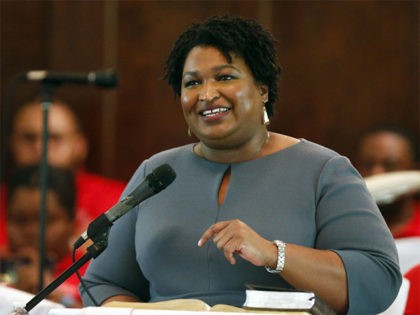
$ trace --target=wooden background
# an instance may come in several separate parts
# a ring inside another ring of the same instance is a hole
[[[14,77],[23,71],[43,69],[66,72],[85,72],[106,68],[116,68],[119,74],[120,82],[118,89],[107,90],[81,85],[62,85],[54,95],[67,99],[81,117],[90,141],[91,150],[87,164],[88,169],[111,177],[127,180],[143,159],[161,150],[196,140],[187,137],[187,128],[182,116],[179,103],[166,83],[160,80],[165,59],[173,42],[181,31],[191,22],[204,19],[210,15],[228,12],[258,19],[278,38],[279,61],[283,68],[277,113],[270,126],[271,130],[312,140],[353,158],[356,139],[362,130],[379,123],[399,123],[407,128],[419,138],[419,1],[173,1],[21,1],[0,0],[1,52],[1,108],[3,128],[9,114],[21,100],[39,92],[39,85],[30,82],[13,85]],[[7,135],[2,127],[2,168],[6,164],[8,155],[6,143]]]

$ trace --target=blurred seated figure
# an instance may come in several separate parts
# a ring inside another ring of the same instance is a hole
[[[75,237],[79,236],[93,219],[114,205],[118,200],[125,186],[124,182],[103,177],[86,171],[84,164],[88,154],[88,141],[84,133],[80,122],[75,113],[68,104],[60,100],[54,100],[49,112],[48,130],[49,134],[48,147],[48,163],[53,166],[65,168],[74,172],[76,187],[76,222]],[[39,163],[41,158],[42,130],[43,125],[42,116],[42,109],[39,100],[33,100],[23,104],[18,108],[11,121],[10,142],[11,157],[16,168]],[[0,194],[0,250],[7,247],[7,236],[5,232],[5,220],[6,188],[3,184]]]
[[[40,166],[29,166],[17,170],[8,183],[7,227],[9,242],[9,251],[7,256],[0,257],[2,262],[3,281],[20,290],[35,294],[39,292],[39,225],[41,192],[40,187]],[[75,191],[73,174],[69,171],[57,168],[49,167],[47,181],[46,206],[45,250],[46,268],[44,276],[45,286],[72,264],[71,249],[70,245],[75,225]],[[78,290],[79,279],[74,275],[56,289],[48,298],[69,307],[77,307],[81,306]],[[85,268],[81,269],[82,274]]]
[[[415,170],[418,165],[418,148],[414,139],[408,132],[400,128],[392,126],[381,126],[369,130],[363,134],[358,143],[356,157],[356,167],[363,177],[367,178],[375,175],[392,172]],[[413,195],[401,199],[397,198],[391,202],[381,202],[381,210],[395,239],[398,238],[416,236],[420,236],[420,204],[417,196]],[[376,179],[370,179],[370,181],[380,182],[385,180],[385,185],[391,187],[390,189],[398,191],[401,187],[405,187],[403,182],[407,179],[408,173],[404,174],[402,178],[397,173],[389,177],[380,177]],[[417,175],[409,175],[412,177]]]

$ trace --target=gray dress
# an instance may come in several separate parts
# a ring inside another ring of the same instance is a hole
[[[286,242],[314,248],[335,250],[343,261],[347,272],[349,293],[349,314],[372,314],[380,312],[392,302],[398,291],[401,281],[396,250],[393,239],[380,213],[366,188],[363,180],[347,158],[316,144],[303,139],[298,144],[270,155],[255,160],[231,164],[211,162],[197,156],[192,151],[192,144],[162,152],[143,162],[135,173],[125,190],[125,194],[131,192],[146,175],[163,163],[169,163],[177,174],[176,180],[164,190],[143,202],[118,220],[111,229],[108,248],[98,257],[92,261],[84,277],[93,296],[100,302],[113,295],[131,295],[146,301],[157,301],[180,298],[199,298],[211,305],[222,303],[240,306],[244,301],[245,284],[254,284],[290,288],[289,284],[280,277],[237,257],[237,265],[231,265],[213,242],[209,242],[202,248],[196,246],[200,236],[213,223],[225,220],[240,219],[265,238],[271,240],[278,239]],[[218,206],[218,190],[224,174],[230,167],[231,171],[230,183],[223,205]],[[84,305],[93,305],[88,296],[81,289]]]

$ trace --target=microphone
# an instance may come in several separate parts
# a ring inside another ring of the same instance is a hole
[[[154,170],[128,195],[122,199],[120,201],[107,211],[99,216],[90,223],[87,230],[82,234],[74,244],[74,248],[76,249],[86,242],[87,239],[94,238],[97,234],[105,232],[111,224],[141,202],[164,189],[170,184],[172,183],[176,176],[176,174],[172,168],[167,164],[163,164]]]
[[[83,84],[88,84],[97,86],[105,88],[112,88],[117,86],[117,75],[114,69],[110,69],[103,70],[93,71],[86,73],[68,73],[52,72],[44,70],[38,70],[30,71],[23,73],[22,77],[28,81],[38,81],[46,83],[51,83],[60,84],[64,83]]]

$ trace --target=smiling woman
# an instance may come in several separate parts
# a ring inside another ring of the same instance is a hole
[[[90,292],[100,305],[114,301],[140,301],[151,302],[183,298],[201,299],[210,305],[223,304],[242,306],[245,300],[246,283],[312,291],[339,313],[362,314],[379,313],[390,305],[397,294],[401,281],[396,250],[392,237],[374,201],[367,190],[363,180],[348,159],[326,148],[306,140],[268,131],[269,119],[273,114],[278,92],[277,84],[280,73],[273,38],[257,21],[225,15],[212,17],[205,21],[191,25],[176,41],[166,62],[165,77],[180,99],[185,120],[199,142],[161,152],[142,162],[125,190],[127,194],[153,169],[163,163],[169,163],[177,173],[175,181],[162,192],[137,206],[114,225],[110,232],[108,249],[91,263],[85,277]],[[85,305],[94,305],[86,292],[81,290]]]

